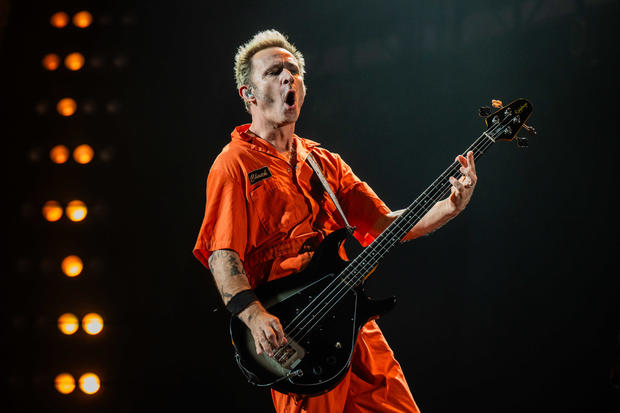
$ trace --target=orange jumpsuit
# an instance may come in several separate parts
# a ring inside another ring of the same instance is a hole
[[[319,147],[318,143],[295,136],[296,159],[291,161],[279,154],[270,143],[246,133],[249,127],[247,123],[234,129],[231,141],[214,161],[208,176],[205,214],[193,253],[208,269],[208,258],[213,251],[220,249],[231,249],[239,254],[252,287],[300,271],[309,263],[313,252],[326,235],[344,226],[342,218],[310,166],[305,162],[309,151],[313,154],[340,203],[351,225],[356,227],[355,236],[364,245],[368,245],[373,239],[369,232],[374,223],[389,210],[366,183],[362,182],[339,156]],[[351,369],[337,387],[322,396],[300,397],[272,391],[273,404],[278,412],[419,412],[400,367],[376,323],[372,321],[366,324],[360,333],[354,350]]]

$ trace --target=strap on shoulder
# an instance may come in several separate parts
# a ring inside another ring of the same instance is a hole
[[[352,234],[355,228],[350,225],[335,195],[329,184],[323,174],[318,164],[311,153],[308,153],[307,159],[310,165],[314,171],[329,195],[344,221],[346,227],[348,231]]]

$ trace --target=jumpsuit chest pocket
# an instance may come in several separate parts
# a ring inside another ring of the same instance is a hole
[[[292,183],[288,185],[279,182],[274,178],[267,179],[250,191],[251,207],[251,213],[255,214],[263,227],[268,234],[279,232],[287,233],[304,218],[308,211],[304,197],[300,194]]]

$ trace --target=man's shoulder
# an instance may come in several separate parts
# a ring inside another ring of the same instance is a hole
[[[214,161],[211,167],[211,171],[225,172],[232,177],[240,179],[246,175],[248,171],[255,169],[264,165],[266,156],[261,152],[252,149],[250,144],[237,140],[233,140],[225,145]]]
[[[212,167],[219,168],[227,168],[240,163],[244,155],[247,150],[234,142],[230,142],[225,145],[215,159]]]
[[[338,163],[341,159],[340,155],[336,152],[334,152],[322,146],[311,146],[311,153],[317,157],[321,158],[332,163]]]
[[[298,139],[300,139],[305,147],[310,148],[320,147],[321,144],[319,142],[306,138],[295,135]]]
[[[307,150],[312,153],[319,156],[324,155],[335,155],[331,151],[322,146],[322,144],[314,140],[296,135],[294,136],[301,141],[301,145]]]

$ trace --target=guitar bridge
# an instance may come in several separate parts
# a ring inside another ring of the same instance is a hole
[[[296,367],[301,361],[305,355],[304,349],[295,342],[291,341],[285,346],[277,350],[273,357],[273,359],[279,363],[282,368],[288,369],[292,369]]]

